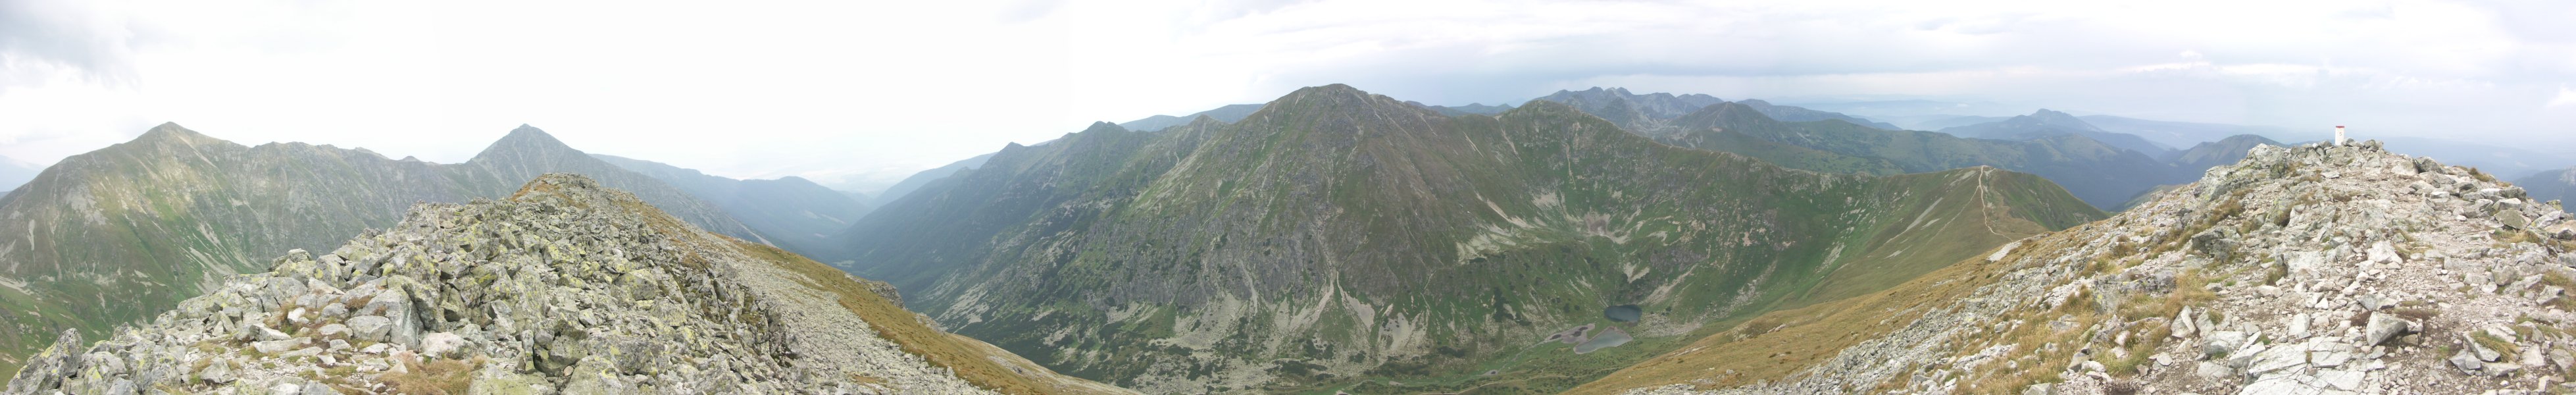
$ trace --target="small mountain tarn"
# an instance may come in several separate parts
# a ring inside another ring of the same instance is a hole
[[[1604,314],[1605,318],[1617,322],[1626,323],[1638,321],[1641,317],[1642,311],[1638,305],[1616,305],[1604,309]]]
[[[1598,334],[1576,346],[1573,352],[1577,354],[1584,354],[1625,344],[1634,339],[1634,338],[1618,327],[1610,327],[1604,329]]]

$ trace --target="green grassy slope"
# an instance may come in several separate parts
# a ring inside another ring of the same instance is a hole
[[[1404,392],[1495,385],[1538,391],[1567,388],[1707,327],[1817,294],[1808,289],[1887,283],[1863,272],[1930,269],[1872,257],[1900,250],[1945,263],[2007,239],[2101,216],[2053,185],[2029,176],[1981,168],[1886,178],[1790,170],[1743,156],[1660,145],[1563,104],[1540,101],[1494,116],[1452,117],[1337,85],[1300,90],[1231,125],[1207,121],[1147,134],[1103,124],[1044,146],[1007,148],[982,167],[925,187],[851,229],[844,268],[902,286],[912,306],[955,328],[1067,373],[1156,392],[1297,391]],[[1601,319],[1603,306],[1640,304],[1645,320],[1621,326],[1640,340],[1609,351],[1578,355],[1534,342],[1552,332]],[[1993,233],[1931,231],[1942,224],[1992,225]],[[1509,370],[1514,375],[1482,376],[1484,370]]]

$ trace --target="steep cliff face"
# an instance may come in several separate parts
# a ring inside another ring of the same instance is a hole
[[[505,200],[416,206],[398,225],[365,234],[324,255],[291,250],[267,272],[228,276],[208,295],[189,299],[149,322],[89,344],[69,330],[14,378],[7,393],[89,393],[270,391],[274,393],[872,393],[932,394],[1118,392],[1113,388],[1062,378],[974,342],[934,331],[891,301],[892,290],[767,247],[703,231],[660,212],[637,197],[570,174],[547,174]]]
[[[1801,310],[1775,313],[1609,376],[1575,392],[1590,393],[1996,393],[2479,393],[2563,388],[2556,380],[2576,365],[2576,315],[2565,291],[2576,286],[2576,229],[2556,202],[2534,202],[2521,189],[2468,169],[2386,152],[2377,141],[2347,146],[2258,147],[2236,165],[2213,168],[2201,180],[2113,218],[2016,242],[1881,293]]]
[[[320,250],[368,228],[391,226],[416,202],[459,202],[476,197],[503,197],[540,172],[560,171],[599,176],[604,184],[650,192],[646,199],[675,209],[688,222],[735,237],[753,238],[754,233],[714,208],[656,180],[612,167],[564,146],[532,128],[522,128],[470,163],[449,165],[391,159],[366,150],[277,142],[251,147],[209,137],[173,124],[162,124],[130,142],[67,158],[0,201],[0,245],[0,310],[8,311],[0,326],[0,370],[17,367],[22,357],[51,342],[64,329],[78,329],[93,337],[116,325],[147,318],[209,288],[224,275],[264,270],[275,252],[296,248]]]
[[[1208,120],[1145,134],[1103,124],[1043,146],[1007,148],[982,167],[942,180],[867,218],[848,234],[850,270],[902,286],[913,305],[963,333],[986,339],[1069,373],[1166,393],[1317,390],[1368,392],[1452,390],[1491,383],[1531,391],[1561,389],[1595,374],[1571,368],[1631,358],[1721,319],[1876,289],[2011,239],[2099,218],[2100,214],[2038,177],[1983,168],[1881,178],[1788,170],[1740,156],[1662,146],[1562,104],[1541,101],[1494,116],[1451,117],[1337,84],[1300,90],[1231,125]],[[1639,345],[1577,354],[1540,339],[1585,324],[1619,327]],[[1603,317],[1612,306],[1629,306],[1637,317],[1618,323]],[[1502,372],[1543,373],[1549,380],[1504,380]]]

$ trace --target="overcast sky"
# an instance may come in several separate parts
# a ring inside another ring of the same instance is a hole
[[[0,0],[0,155],[40,164],[124,141],[165,120],[234,142],[302,141],[459,163],[518,124],[535,125],[586,151],[659,161],[741,179],[800,175],[830,184],[875,189],[920,169],[995,150],[1005,143],[1045,141],[1088,124],[1266,101],[1302,86],[1345,83],[1380,94],[1435,104],[1516,103],[1560,89],[1621,85],[1637,92],[1708,93],[1724,98],[1936,98],[2162,119],[2309,127],[2346,123],[2359,132],[2492,140],[2523,148],[2576,147],[2576,22],[2576,1],[2156,1],[2114,6],[2070,1],[1898,2],[1344,1],[1056,1],[772,2],[192,1]]]

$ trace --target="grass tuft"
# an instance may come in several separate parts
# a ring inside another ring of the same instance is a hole
[[[468,393],[472,379],[471,373],[490,360],[484,357],[477,357],[471,360],[442,359],[425,363],[405,361],[408,372],[379,376],[379,380],[390,385],[393,393],[418,394],[461,395]]]

